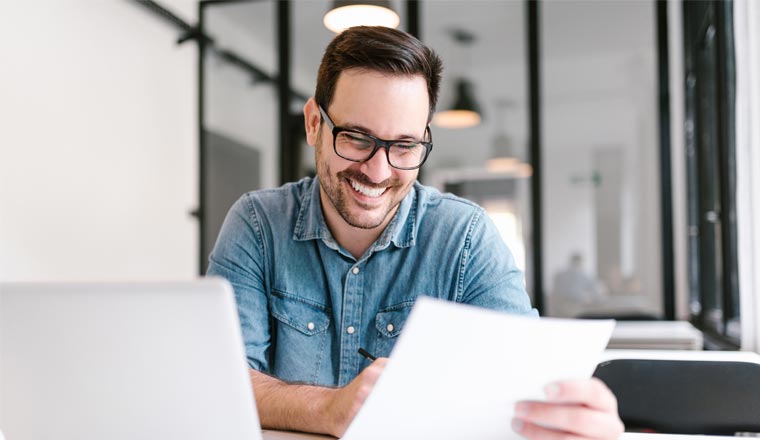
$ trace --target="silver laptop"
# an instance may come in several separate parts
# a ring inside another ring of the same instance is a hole
[[[160,439],[257,440],[262,436],[250,383],[233,293],[226,281],[206,279],[193,282],[169,283],[21,284],[0,284],[0,429],[8,440],[77,439]]]

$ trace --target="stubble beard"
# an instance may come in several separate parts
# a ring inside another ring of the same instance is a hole
[[[388,179],[378,184],[372,182],[363,174],[350,168],[337,173],[333,174],[327,161],[321,158],[317,152],[318,173],[320,184],[329,201],[345,222],[352,227],[368,230],[381,226],[391,212],[400,204],[401,200],[390,199],[387,205],[379,209],[382,214],[372,214],[346,192],[350,191],[343,183],[348,179],[364,185],[376,187],[387,187],[386,192],[397,191],[402,183],[396,178]],[[351,211],[352,204],[355,209],[363,210],[360,214],[354,215]]]

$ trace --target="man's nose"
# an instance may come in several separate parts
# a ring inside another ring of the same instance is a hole
[[[393,171],[388,161],[387,150],[381,147],[375,153],[372,158],[362,164],[361,171],[374,182],[377,183],[384,181],[392,176]]]

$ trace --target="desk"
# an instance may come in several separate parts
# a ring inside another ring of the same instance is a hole
[[[629,350],[609,349],[603,352],[599,359],[600,362],[614,359],[649,359],[672,360],[726,361],[755,363],[760,364],[760,354],[754,352],[738,351],[711,351],[689,350],[639,350],[633,349]]]
[[[294,432],[284,431],[266,430],[266,429],[262,431],[263,440],[319,440],[336,439],[331,436],[312,434]]]
[[[694,435],[653,434],[643,433],[624,433],[619,440],[706,440],[715,439],[726,440],[733,437]],[[331,440],[335,437],[327,436],[283,431],[263,430],[263,440]]]
[[[617,321],[608,345],[608,349],[637,349],[702,350],[703,342],[703,334],[690,323],[685,321]]]

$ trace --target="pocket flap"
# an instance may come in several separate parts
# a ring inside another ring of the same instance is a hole
[[[396,337],[401,331],[414,303],[412,302],[390,307],[379,312],[376,316],[376,329],[382,334],[387,337]]]
[[[270,298],[271,314],[279,321],[293,328],[306,335],[314,335],[326,331],[330,323],[330,317],[326,309],[298,299],[296,298],[280,296],[275,293]]]

